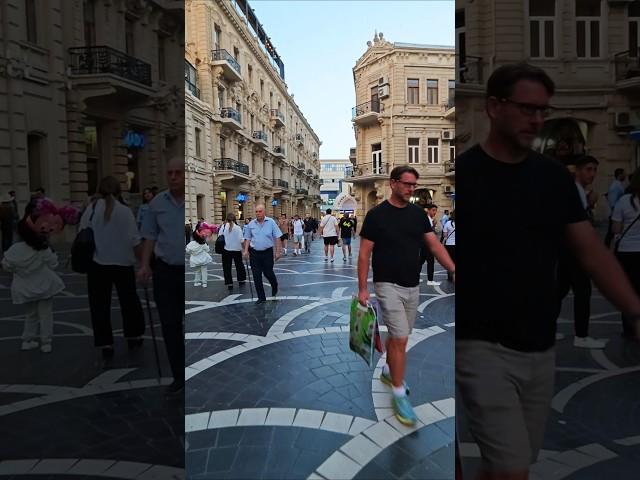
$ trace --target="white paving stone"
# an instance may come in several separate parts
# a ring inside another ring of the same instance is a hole
[[[327,412],[321,425],[320,429],[346,434],[349,432],[350,427],[353,420],[353,416],[341,414],[331,412]]]
[[[199,371],[207,370],[206,369],[208,368],[216,364],[216,363],[208,358],[204,358],[189,366]]]
[[[326,480],[326,479],[315,472],[314,472],[307,477],[307,480]]]
[[[362,432],[365,435],[374,442],[383,448],[385,448],[401,438],[403,437],[399,432],[390,425],[385,422],[380,422]]]
[[[237,426],[249,426],[264,425],[268,411],[268,408],[253,408],[249,409],[241,409],[237,424]]]
[[[598,462],[598,459],[584,453],[580,452],[576,450],[572,450],[560,453],[549,458],[550,460],[570,466],[578,469],[586,467]]]
[[[184,469],[160,465],[156,465],[151,468],[147,470],[140,476],[135,479],[137,480],[180,480],[185,479],[186,473]]]
[[[410,433],[418,430],[424,426],[424,424],[418,420],[413,426],[409,426],[402,424],[394,415],[389,417],[385,418],[384,422],[388,423],[390,425],[402,435],[406,435]]]
[[[363,435],[359,435],[341,447],[340,450],[360,465],[363,466],[367,464],[382,451],[382,448]]]
[[[558,463],[548,459],[544,459],[531,466],[530,471],[532,475],[545,480],[558,480],[567,476],[573,472],[573,468],[563,464]]]
[[[389,417],[394,415],[393,409],[391,408],[375,408],[376,415],[379,420],[381,420]]]
[[[371,390],[372,388],[372,393],[382,393],[387,392],[389,391],[389,387],[384,384],[377,378],[376,378],[372,381]]]
[[[145,471],[149,469],[152,465],[143,463],[121,461],[116,463],[106,471],[102,473],[103,475],[114,478],[134,479],[141,475]]]
[[[294,408],[271,408],[267,416],[264,425],[271,425],[288,426],[292,425],[293,421],[295,417],[296,409]]]
[[[354,461],[339,451],[333,454],[321,465],[317,468],[317,472],[329,480],[340,480],[351,479],[360,471],[361,467]]]
[[[325,412],[321,411],[314,410],[300,409],[297,414],[293,423],[293,426],[312,428],[319,428],[322,422],[323,417]]]
[[[613,452],[598,444],[591,444],[575,449],[578,451],[599,459],[600,460],[605,460],[614,458],[618,455]]]
[[[71,468],[67,473],[74,475],[98,475],[106,470],[117,462],[114,460],[88,459],[82,459]]]
[[[324,328],[312,328],[314,329],[309,329],[309,333],[312,334],[320,334],[325,333],[325,332]]]
[[[211,415],[208,426],[209,429],[218,428],[231,427],[236,425],[238,419],[239,413],[239,409],[231,409],[233,410],[213,411]]]
[[[442,412],[429,403],[426,403],[413,409],[417,417],[423,424],[428,425],[437,422],[446,418]]]
[[[72,466],[78,462],[78,459],[43,459],[28,473],[35,474],[62,474],[67,472]]]
[[[447,417],[455,417],[455,401],[452,397],[447,399],[445,399],[432,402],[433,406],[435,407]]]
[[[37,459],[27,459],[23,460],[8,460],[0,461],[0,475],[15,475],[24,474],[32,470],[32,468],[40,461]]]
[[[355,418],[349,430],[349,435],[355,436],[360,434],[361,432],[375,424],[376,422],[372,420],[367,419],[360,417],[355,417]]]
[[[195,431],[206,430],[208,427],[210,415],[210,412],[204,412],[195,414],[185,415],[185,432],[191,432]]]
[[[340,327],[334,326],[330,326],[332,327],[325,327],[325,331],[328,333],[337,333],[342,331]]]
[[[384,408],[391,407],[391,402],[392,396],[387,386],[386,392],[378,392],[372,393],[373,404],[377,408]],[[377,382],[380,383],[382,382]]]

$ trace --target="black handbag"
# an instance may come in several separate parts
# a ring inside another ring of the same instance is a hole
[[[220,254],[224,252],[225,243],[226,245],[225,239],[222,233],[223,232],[220,232],[217,238],[215,243],[214,248],[215,253]]]
[[[95,202],[92,206],[92,212],[89,221],[89,226],[79,231],[76,236],[71,247],[71,267],[74,272],[81,273],[87,273],[93,261],[93,257],[95,252],[95,241],[93,229],[91,227],[91,222],[95,213]]]

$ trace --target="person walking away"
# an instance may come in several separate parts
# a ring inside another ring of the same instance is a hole
[[[272,291],[272,296],[276,297],[278,290],[278,284],[276,276],[273,270],[274,263],[281,258],[282,238],[282,232],[274,220],[265,215],[265,206],[261,204],[256,206],[256,219],[252,220],[247,226],[245,233],[244,240],[243,256],[250,259],[250,264],[258,298],[255,304],[261,304],[267,302],[262,279],[263,274],[269,280]]]
[[[102,355],[105,360],[114,356],[114,342],[111,321],[111,307],[112,289],[115,284],[119,300],[125,338],[131,350],[142,346],[142,336],[145,330],[144,314],[140,300],[137,294],[135,272],[136,256],[141,254],[141,238],[132,211],[116,199],[120,196],[120,183],[115,177],[109,176],[102,179],[98,187],[99,198],[84,212],[80,222],[80,229],[91,227],[94,233],[95,251],[92,262],[87,272],[87,282],[90,312],[94,337],[94,345],[102,350]]]
[[[347,260],[347,250],[348,252],[348,257],[352,257],[352,253],[351,246],[352,237],[355,227],[355,222],[350,218],[350,214],[346,213],[340,220],[338,225],[339,227],[339,237],[342,241],[342,245],[343,261],[346,262]]]
[[[435,258],[427,248],[424,252],[426,256],[427,270],[427,285],[434,286],[440,285],[440,282],[434,281],[435,269]],[[426,213],[432,230],[436,233],[437,222],[436,218],[437,210],[437,205],[432,204],[428,204],[425,208]]]
[[[446,224],[443,220],[443,242],[446,250],[450,257],[454,263],[456,262],[455,247],[455,210],[453,210],[450,215],[447,215],[447,219]],[[447,278],[449,282],[453,281],[453,276],[449,272]]]
[[[612,231],[614,235],[612,246],[617,257],[637,294],[640,296],[640,169],[636,169],[633,175],[626,194],[619,198],[612,214]],[[623,336],[628,339],[635,339],[634,324],[631,318],[623,312],[622,316]]]
[[[188,223],[185,223],[185,245],[187,245],[192,241],[193,227],[191,219],[190,219]]]
[[[202,286],[203,288],[207,288],[208,275],[208,271],[207,265],[211,264],[213,260],[209,252],[209,247],[204,236],[201,236],[200,232],[196,231],[192,235],[192,240],[186,247],[186,251],[190,257],[190,267],[195,269],[194,287]]]
[[[294,249],[294,255],[302,255],[302,246],[304,239],[304,223],[297,214],[295,215],[292,224],[293,233]]]
[[[141,265],[137,276],[143,283],[153,279],[153,293],[161,324],[164,341],[174,381],[167,388],[167,393],[172,394],[178,393],[183,390],[185,379],[184,316],[185,294],[184,296],[185,252],[180,227],[185,219],[184,184],[184,158],[174,157],[167,162],[166,171],[168,189],[158,193],[150,203],[149,211],[145,218],[142,230],[143,244]],[[154,259],[151,266],[152,254]]]
[[[8,193],[0,199],[0,233],[2,237],[2,251],[5,252],[10,248],[13,242],[13,233],[15,221],[15,216],[13,204],[12,205],[13,199]]]
[[[449,210],[445,209],[440,221],[441,222],[442,230],[440,238],[441,243],[444,243],[445,234],[444,233],[444,228],[446,224],[449,219]]]
[[[233,286],[232,271],[231,273],[232,262],[235,262],[236,276],[239,285],[244,285],[247,273],[243,263],[242,256],[243,229],[236,224],[236,218],[233,213],[229,213],[224,224],[218,234],[222,234],[225,239],[225,244],[222,257],[224,281],[229,290],[232,290]]]
[[[609,208],[609,219],[608,230],[605,239],[605,245],[610,246],[612,238],[614,234],[612,230],[612,215],[616,204],[620,197],[622,197],[625,193],[625,188],[624,183],[626,176],[625,170],[622,168],[617,168],[614,172],[614,178],[609,187],[606,196]]]
[[[416,416],[406,394],[407,387],[404,381],[406,366],[406,346],[417,316],[421,264],[419,260],[421,248],[424,244],[447,270],[453,274],[456,267],[434,233],[422,209],[410,202],[419,177],[418,171],[409,166],[397,166],[390,172],[391,197],[369,211],[364,219],[360,234],[361,240],[358,261],[358,299],[361,305],[366,306],[369,300],[367,281],[370,259],[373,275],[373,287],[381,309],[382,318],[388,329],[389,335],[386,341],[387,359],[380,378],[382,382],[392,387],[392,405],[396,418],[405,425],[415,425]]]
[[[338,242],[338,221],[332,214],[332,210],[327,208],[325,215],[319,225],[319,230],[324,242],[324,261],[331,260],[329,261],[334,262],[334,254],[335,246]]]
[[[22,351],[31,350],[40,346],[41,353],[50,353],[52,349],[53,325],[53,296],[65,289],[64,283],[54,270],[58,264],[57,256],[49,245],[49,231],[42,231],[34,224],[38,219],[38,214],[35,207],[36,202],[32,201],[26,208],[25,215],[18,223],[18,234],[21,240],[7,249],[1,262],[4,270],[13,273],[11,288],[11,296],[13,305],[24,305],[26,312],[21,347]]]
[[[283,253],[284,257],[287,255],[287,249],[289,237],[289,223],[285,213],[282,213],[280,218],[278,222],[278,227],[282,233],[281,238]]]
[[[148,211],[149,207],[149,203],[153,198],[153,194],[150,188],[145,188],[143,191],[143,202],[140,206],[137,213],[136,219],[136,223],[139,231],[142,227],[143,221],[144,221],[144,217]]]
[[[313,235],[315,224],[312,218],[309,215],[304,222],[304,229],[303,233],[304,241],[304,248],[306,253],[309,254],[311,253],[311,243],[313,240]]]
[[[557,288],[555,279],[559,248],[565,240],[603,295],[627,315],[636,326],[640,321],[640,301],[612,253],[605,247],[587,217],[571,175],[560,162],[532,151],[533,142],[541,133],[555,88],[553,81],[541,68],[526,64],[506,64],[496,69],[487,80],[485,103],[490,132],[485,140],[456,158],[456,216],[462,229],[456,232],[456,255],[457,259],[455,355],[457,419],[465,418],[469,432],[480,450],[481,462],[478,478],[485,480],[523,480],[528,478],[530,465],[536,462],[542,445],[554,390]],[[487,221],[486,206],[500,204],[502,228],[495,228],[495,222]],[[488,275],[501,280],[490,283]]]
[[[589,336],[590,305],[592,292],[591,279],[581,266],[575,256],[568,246],[564,245],[561,249],[558,262],[558,297],[557,314],[559,315],[562,307],[562,303],[569,291],[573,290],[574,322],[575,335],[574,340],[574,346],[580,348],[605,348],[607,340],[595,339]],[[593,157],[584,155],[576,158],[575,163],[575,183],[584,211],[592,222],[592,209],[589,203],[586,188],[593,184],[599,162]]]

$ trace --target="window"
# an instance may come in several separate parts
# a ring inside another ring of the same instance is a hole
[[[85,45],[90,46],[96,45],[95,13],[95,0],[85,0],[83,3],[84,36]]]
[[[189,62],[185,60],[185,89],[191,92],[195,96],[197,96],[197,72],[195,68]]]
[[[250,130],[252,134],[254,131],[254,114],[251,114],[250,117]]]
[[[240,162],[242,162],[242,146],[239,144],[237,144],[237,160]]]
[[[455,80],[448,80],[448,103],[450,107],[454,106],[455,104]]]
[[[195,144],[195,155],[197,158],[201,158],[201,131],[199,128],[195,128],[194,142]]]
[[[37,31],[36,12],[36,0],[26,0],[25,3],[26,25],[27,29],[27,41],[33,43],[37,43],[38,39]]]
[[[372,145],[372,170],[373,174],[383,174],[382,155],[381,144],[377,143]]]
[[[529,26],[530,48],[530,56],[533,58],[549,58],[555,56],[555,40],[554,36],[556,8],[555,0],[529,0]]]
[[[427,104],[432,105],[438,104],[438,79],[427,79]]]
[[[272,109],[273,109],[273,92],[270,92],[269,108]]]
[[[44,137],[37,134],[29,134],[27,137],[27,150],[29,174],[29,187],[30,191],[35,191],[36,188],[44,187],[43,180],[46,178],[43,169],[44,165],[42,160]]]
[[[220,86],[218,86],[218,107],[221,111],[222,108],[224,108],[224,95],[225,89]]]
[[[226,158],[226,148],[225,137],[221,136],[220,137],[220,154],[221,158]]]
[[[640,27],[639,29],[640,21],[640,1],[635,1],[629,5],[628,10],[629,23],[628,24],[628,39],[629,57],[637,57],[639,52],[640,38]]]
[[[419,104],[419,79],[407,79],[407,104]]]
[[[249,85],[252,85],[253,83],[253,69],[251,65],[248,65],[248,77]]]
[[[377,84],[376,86],[371,88],[370,92],[371,100],[371,111],[380,113],[380,103],[378,94],[379,90]]]
[[[221,28],[216,24],[214,24],[213,40],[214,44],[214,50],[218,50],[221,49]]]
[[[427,163],[432,164],[439,163],[439,138],[427,138]]]
[[[452,144],[450,144],[449,147],[449,158],[450,162],[454,162],[455,158],[455,146]]]
[[[408,163],[411,164],[415,163],[419,163],[419,152],[420,142],[419,138],[408,138]]]
[[[238,48],[236,47],[233,48],[234,53],[234,57],[236,61],[240,61],[239,60],[240,53]]]
[[[457,56],[456,60],[458,63],[458,68],[465,62],[466,54],[465,31],[465,9],[460,9],[455,11],[455,28],[456,38]]]
[[[163,36],[158,36],[158,77],[160,81],[166,81],[165,60],[165,40]]]
[[[264,95],[264,80],[261,79],[260,82],[260,96],[263,97]]]
[[[134,56],[134,30],[135,24],[133,19],[127,17],[125,20],[125,52],[129,55]]]
[[[575,0],[576,14],[576,53],[578,58],[596,58],[600,57],[600,27],[601,5],[601,0]]]

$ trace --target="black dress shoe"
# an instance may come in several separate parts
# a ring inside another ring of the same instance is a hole
[[[233,285],[229,285],[227,286],[229,291],[232,291],[233,289]]]
[[[111,346],[107,347],[103,347],[102,350],[102,358],[105,359],[109,359],[113,358],[114,354],[114,348]]]
[[[272,296],[276,296],[278,292],[278,287],[277,285],[273,288],[272,289]]]
[[[139,348],[143,345],[143,338],[132,338],[127,340],[127,344],[129,349],[131,350]]]
[[[246,281],[239,281],[239,285],[242,286],[244,286],[246,283]]]
[[[266,299],[259,299],[254,303],[257,305],[266,303]]]
[[[183,391],[185,385],[183,381],[178,381],[174,380],[170,385],[166,387],[165,392],[166,394],[171,395],[177,394]]]

